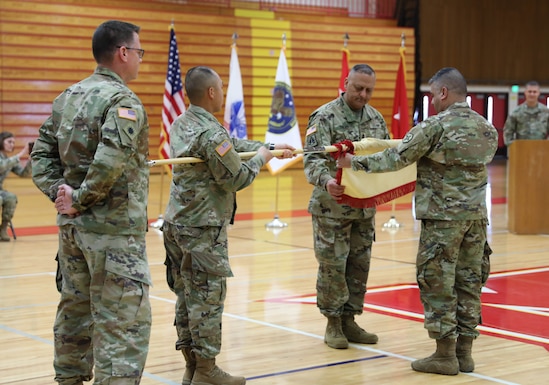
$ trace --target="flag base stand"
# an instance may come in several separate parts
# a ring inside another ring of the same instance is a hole
[[[403,226],[398,222],[394,216],[390,216],[392,217],[385,223],[383,225],[384,228],[399,228]]]
[[[162,226],[164,222],[162,214],[161,213],[156,221],[151,223],[150,226],[151,227],[156,229],[160,229]]]
[[[281,229],[287,227],[288,225],[287,223],[283,222],[280,220],[278,215],[275,215],[273,220],[267,223],[265,226],[268,229]]]

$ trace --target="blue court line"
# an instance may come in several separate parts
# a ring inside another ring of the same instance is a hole
[[[295,373],[312,370],[324,368],[331,367],[353,363],[388,357],[384,355],[379,355],[377,356],[369,357],[365,358],[350,360],[314,366],[284,371],[266,374],[260,375],[258,376],[246,377],[247,381],[266,378]]]

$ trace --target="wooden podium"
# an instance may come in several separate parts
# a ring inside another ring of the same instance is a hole
[[[507,182],[508,216],[508,228],[510,232],[517,234],[549,234],[549,140],[517,140],[512,142],[508,149]]]

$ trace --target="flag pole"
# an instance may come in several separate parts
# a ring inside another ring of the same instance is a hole
[[[396,218],[395,212],[396,210],[396,200],[393,200],[392,202],[391,215],[389,220],[383,224],[383,227],[393,229],[402,227],[403,225],[398,222]],[[404,31],[401,35],[401,49],[404,50],[405,48],[405,36]]]
[[[277,173],[276,178],[275,198],[275,202],[274,219],[269,222],[265,224],[266,230],[273,229],[283,229],[289,225],[285,222],[281,221],[278,214],[279,187],[279,176]],[[282,49],[285,50],[286,46],[286,35],[284,32],[282,35]]]

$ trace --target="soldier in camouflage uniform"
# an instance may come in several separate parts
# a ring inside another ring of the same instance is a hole
[[[337,203],[345,188],[337,184],[335,177],[337,170],[335,159],[326,153],[309,153],[304,156],[304,169],[308,182],[314,185],[308,208],[312,216],[315,255],[319,265],[316,285],[317,297],[317,305],[322,315],[328,318],[324,341],[330,347],[337,349],[346,349],[349,342],[372,344],[377,343],[378,338],[375,334],[367,332],[358,326],[354,319],[355,315],[362,315],[370,264],[372,243],[375,235],[374,216],[376,212],[375,208],[360,209]],[[346,91],[338,98],[322,106],[310,115],[306,138],[307,146],[325,146],[345,140],[358,141],[367,137],[390,139],[386,124],[381,114],[368,104],[372,96],[376,80],[375,71],[367,64],[358,64],[353,67],[345,81]]]
[[[148,352],[151,323],[149,288],[151,281],[146,252],[147,210],[149,168],[147,164],[149,126],[147,116],[141,101],[125,84],[136,78],[144,51],[140,47],[139,26],[119,21],[108,21],[97,27],[92,40],[92,50],[98,67],[91,76],[69,87],[53,101],[52,114],[42,125],[32,153],[33,179],[38,188],[53,201],[58,212],[59,240],[58,258],[61,281],[59,288],[61,297],[54,326],[55,380],[64,385],[77,385],[90,380],[95,373],[95,384],[135,385],[140,382]]]
[[[166,261],[168,284],[177,296],[175,315],[175,324],[178,337],[175,350],[181,350],[186,361],[186,368],[182,383],[197,385],[219,384],[228,385],[245,384],[245,377],[230,376],[215,364],[215,357],[220,353],[222,316],[226,291],[226,277],[234,276],[229,265],[227,242],[227,227],[234,215],[236,192],[248,186],[255,180],[261,168],[273,157],[267,147],[285,149],[283,157],[292,157],[293,147],[283,144],[267,146],[260,142],[230,138],[228,132],[217,120],[213,114],[221,110],[223,99],[223,84],[217,73],[208,67],[193,67],[186,73],[185,90],[191,104],[188,110],[174,121],[170,134],[171,157],[197,157],[205,162],[174,165],[170,196],[165,215],[163,227],[164,242],[167,255]],[[257,154],[243,163],[237,153],[257,150]]]
[[[526,98],[525,102],[518,106],[508,117],[503,128],[504,140],[505,145],[509,146],[514,140],[519,139],[542,140],[548,139],[549,135],[549,108],[538,101],[540,94],[540,84],[535,81],[531,81],[526,84],[524,93]]]
[[[484,118],[472,110],[466,102],[467,85],[465,80],[459,71],[454,68],[443,68],[433,76],[429,83],[434,107],[438,114],[429,118],[411,129],[398,147],[368,156],[353,156],[348,154],[338,160],[338,166],[373,172],[395,171],[417,161],[417,181],[415,197],[416,218],[421,220],[421,232],[416,264],[417,270],[417,280],[424,309],[424,325],[430,337],[436,340],[437,350],[432,356],[412,362],[412,368],[417,371],[449,375],[474,371],[474,362],[471,355],[472,342],[479,334],[476,329],[481,319],[481,289],[489,276],[489,257],[491,250],[487,242],[487,209],[486,204],[487,164],[491,161],[497,148],[498,138],[496,129]]]
[[[31,161],[26,161],[24,165],[19,159],[29,154],[29,144],[27,143],[19,153],[11,157],[8,154],[14,151],[15,141],[14,135],[10,132],[2,132],[0,135],[0,209],[1,215],[0,242],[9,242],[10,238],[7,232],[9,224],[14,215],[15,210],[17,203],[17,196],[14,194],[3,189],[3,182],[10,172],[22,177],[29,177],[31,174]]]

